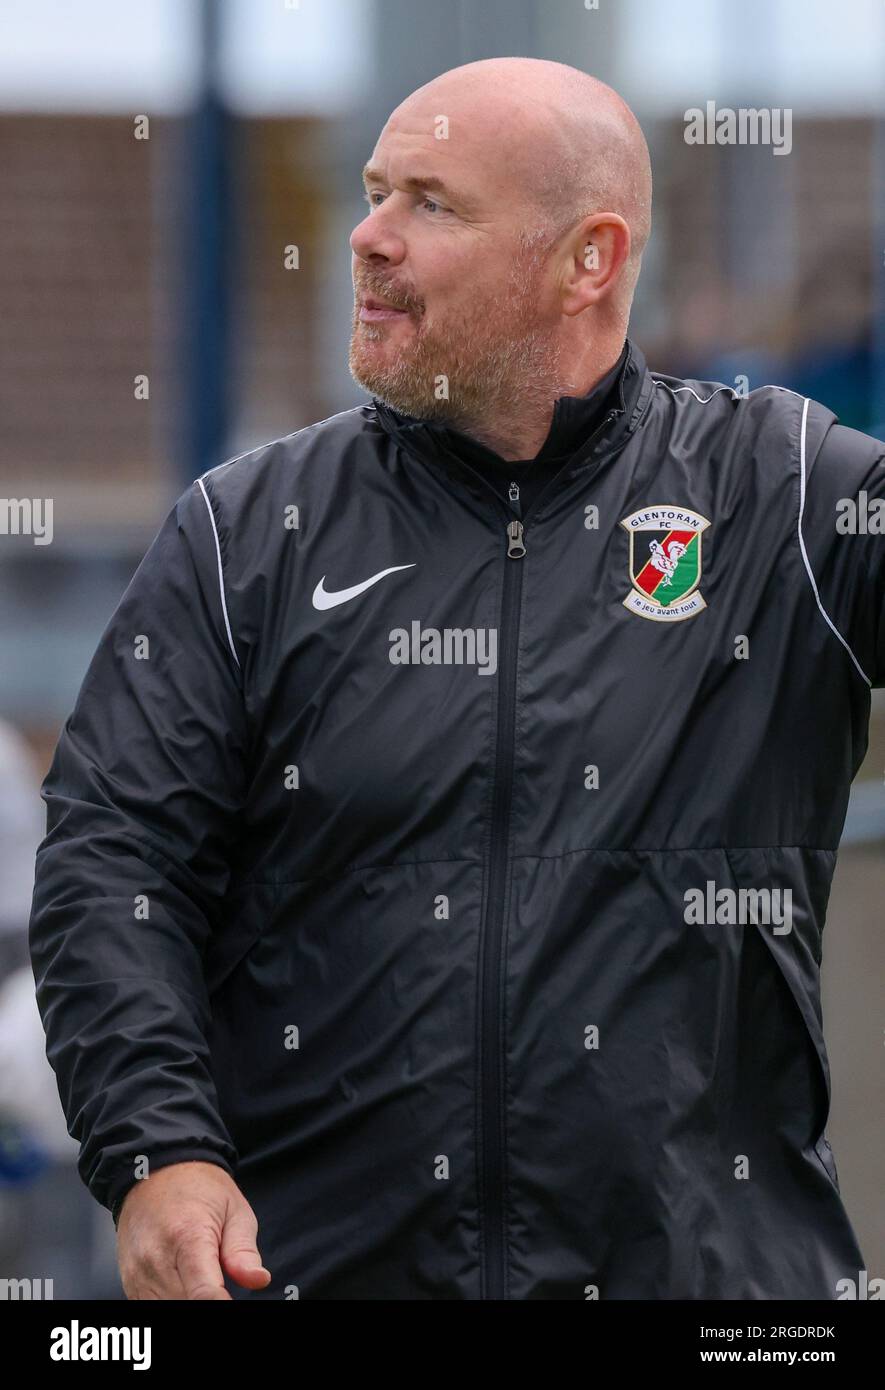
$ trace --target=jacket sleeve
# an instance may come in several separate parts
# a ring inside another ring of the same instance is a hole
[[[116,1215],[142,1159],[150,1171],[185,1158],[216,1162],[233,1175],[237,1152],[219,1114],[206,1037],[209,1003],[202,964],[229,883],[233,842],[244,795],[247,738],[239,663],[228,620],[215,500],[207,481],[205,494],[197,481],[176,501],[136,571],[99,642],[41,788],[46,805],[46,834],[37,851],[29,936],[38,1005],[69,1131],[80,1144],[78,1170],[92,1195]]]
[[[801,529],[807,560],[822,608],[845,643],[859,671],[873,687],[885,686],[885,444],[880,440],[837,423],[830,424],[813,459],[807,461],[804,514]]]

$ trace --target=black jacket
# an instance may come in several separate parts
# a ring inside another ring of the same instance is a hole
[[[207,471],[174,504],[103,634],[43,785],[48,832],[38,852],[30,936],[39,1005],[83,1179],[99,1202],[115,1209],[143,1165],[209,1158],[233,1172],[259,1218],[259,1247],[274,1281],[255,1298],[374,1299],[830,1299],[863,1265],[825,1134],[830,1086],[819,999],[822,930],[850,784],[866,750],[871,685],[885,684],[885,538],[869,527],[873,499],[885,497],[884,446],[838,424],[826,407],[771,385],[740,396],[724,385],[652,374],[632,342],[615,407],[519,517],[445,442],[448,433],[371,401]]]

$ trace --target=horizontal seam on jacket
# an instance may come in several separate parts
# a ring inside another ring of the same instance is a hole
[[[508,856],[512,860],[541,859],[556,859],[575,854],[598,853],[627,855],[634,854],[681,853],[717,851],[722,852],[749,850],[797,849],[820,853],[837,853],[839,846],[816,846],[801,844],[733,845],[728,846],[700,844],[685,846],[635,847],[631,848],[599,846],[581,847],[549,855],[529,854],[519,854]],[[239,880],[239,887],[274,887],[309,883],[341,874],[377,870],[395,869],[426,864],[449,863],[474,864],[481,867],[485,861],[481,859],[442,858],[416,861],[404,861],[387,864],[371,864],[332,870],[309,878],[268,880]]]
[[[238,880],[239,887],[255,886],[270,887],[291,884],[309,883],[325,878],[358,872],[416,866],[425,864],[448,863],[474,864],[481,867],[485,861],[480,859],[450,857],[446,858],[411,861],[400,861],[390,864],[351,865],[344,868],[335,868],[308,878],[296,879],[257,880],[245,879]]]
[[[162,976],[147,974],[143,971],[139,970],[129,974],[118,974],[96,978],[91,977],[85,981],[76,983],[90,987],[116,983],[123,980],[128,981],[157,983],[165,986],[174,993],[185,997],[199,1005],[204,1011],[206,1007],[206,998],[183,985],[178,981],[174,981]]]
[[[189,899],[206,918],[217,908],[218,898],[210,892],[203,890],[203,880],[187,866],[170,856],[150,839],[144,837],[153,834],[140,823],[135,830],[103,829],[96,835],[97,840],[128,837],[136,846],[136,852],[127,844],[130,856],[135,859],[141,858],[160,873],[171,885],[175,891]],[[103,811],[110,809],[102,803],[81,803]],[[112,894],[108,897],[127,896],[124,894]],[[44,853],[55,846],[48,845]],[[172,870],[172,876],[166,871]]]
[[[551,855],[522,854],[511,856],[515,859],[552,859],[565,857],[572,854],[591,853],[628,854],[680,853],[719,851],[726,853],[747,850],[789,849],[805,849],[814,852],[832,853],[838,851],[838,846],[814,846],[802,844],[732,845],[713,845],[700,844],[685,846],[672,846],[617,848],[602,846],[581,847]]]

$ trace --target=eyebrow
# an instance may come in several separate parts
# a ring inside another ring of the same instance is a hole
[[[403,186],[414,191],[426,190],[441,193],[451,200],[461,203],[466,203],[467,199],[452,189],[442,180],[435,176],[429,175],[425,177],[419,176],[408,176],[401,181]],[[371,183],[384,183],[385,179],[379,170],[373,168],[367,164],[363,169],[362,178],[364,185]]]

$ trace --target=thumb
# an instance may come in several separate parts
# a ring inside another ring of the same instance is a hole
[[[236,1207],[226,1219],[221,1238],[220,1259],[225,1273],[243,1287],[255,1289],[266,1287],[272,1276],[262,1264],[256,1242],[257,1224],[254,1214],[246,1203]]]

